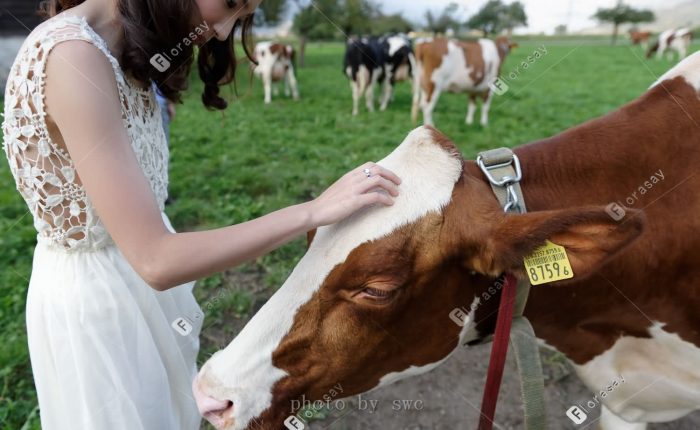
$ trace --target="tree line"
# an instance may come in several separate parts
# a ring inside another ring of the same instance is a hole
[[[389,33],[405,33],[418,29],[435,34],[443,34],[449,31],[459,32],[464,29],[473,29],[483,31],[487,36],[504,30],[511,31],[515,27],[527,25],[527,17],[522,3],[517,1],[507,4],[502,0],[490,0],[475,15],[468,19],[461,18],[458,3],[451,3],[442,10],[426,10],[423,23],[419,24],[410,21],[400,13],[386,14],[374,0],[266,0],[261,3],[258,24],[275,25],[284,19],[289,7],[295,7],[297,12],[293,19],[293,29],[300,39],[300,60],[302,64],[307,41],[341,39],[355,35],[376,36]]]
[[[307,41],[341,39],[355,35],[376,36],[389,33],[405,33],[418,29],[434,34],[458,33],[462,30],[477,30],[488,36],[503,33],[510,35],[515,28],[528,25],[528,18],[523,3],[517,0],[507,3],[503,0],[490,0],[469,18],[463,18],[458,3],[450,3],[444,9],[436,11],[426,9],[423,22],[417,25],[406,18],[400,13],[390,14],[384,13],[375,0],[266,0],[261,3],[257,20],[258,25],[276,25],[282,21],[290,8],[294,7],[297,11],[293,19],[293,29],[300,39],[300,62],[303,66],[305,48]],[[617,37],[619,26],[624,23],[637,23],[654,21],[654,15],[651,11],[634,9],[619,0],[615,7],[607,9],[599,9],[593,17],[599,21],[613,24],[613,44]]]

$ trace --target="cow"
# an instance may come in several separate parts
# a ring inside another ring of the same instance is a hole
[[[677,52],[679,56],[679,61],[686,57],[688,52],[689,47],[692,41],[693,35],[692,31],[686,28],[679,29],[671,29],[660,33],[658,40],[648,50],[646,56],[650,59],[655,53],[658,60],[667,52],[669,53],[669,59],[672,60],[673,56],[673,51]]]
[[[475,41],[465,41],[443,38],[438,38],[416,46],[417,73],[415,77],[416,81],[412,111],[412,120],[417,122],[419,105],[423,113],[424,125],[434,125],[432,114],[440,96],[444,91],[469,93],[469,105],[465,123],[472,124],[475,111],[477,96],[483,99],[480,124],[487,127],[489,109],[493,95],[492,86],[499,77],[501,67],[506,56],[517,45],[506,37],[499,37],[495,41],[488,39],[479,39]]]
[[[353,115],[357,115],[359,111],[359,100],[364,95],[368,112],[374,112],[374,87],[379,84],[383,85],[380,110],[385,111],[392,98],[396,82],[405,81],[413,82],[413,71],[415,67],[415,57],[409,40],[402,36],[394,35],[377,38],[350,38],[347,42],[343,68],[344,73],[350,82],[353,98]]]
[[[381,51],[377,39],[363,38],[349,38],[346,44],[346,49],[343,67],[343,72],[349,80],[351,86],[353,101],[353,106],[352,115],[355,116],[359,114],[359,101],[364,96],[365,98],[367,110],[373,113],[374,109],[374,87],[377,83],[382,73],[381,58]]]
[[[641,45],[642,49],[646,51],[648,46],[649,39],[652,34],[648,31],[638,31],[629,29],[629,35],[632,45]]]
[[[294,100],[298,100],[299,96],[298,85],[295,72],[295,49],[290,45],[288,45],[266,41],[257,43],[254,49],[253,56],[258,64],[253,67],[254,74],[262,79],[264,87],[264,100],[265,104],[271,103],[272,97],[272,87],[274,82],[284,81],[285,89],[285,95],[289,97],[291,89],[291,95]]]
[[[397,35],[383,37],[379,42],[382,56],[381,63],[383,70],[383,75],[379,77],[379,82],[383,82],[383,93],[380,108],[383,112],[387,108],[389,103],[393,100],[393,95],[395,84],[402,81],[408,81],[414,83],[413,77],[416,64],[415,56],[410,42],[407,38]]]
[[[500,290],[494,287],[503,273],[527,280],[522,260],[548,240],[565,248],[575,277],[532,288],[524,312],[541,342],[567,356],[583,383],[596,394],[618,380],[615,390],[595,397],[601,405],[601,430],[646,429],[646,423],[672,421],[700,407],[700,216],[700,177],[697,167],[700,162],[700,53],[695,53],[661,76],[643,95],[614,111],[550,137],[514,148],[522,169],[521,189],[529,212],[505,214],[477,162],[463,159],[457,146],[437,130],[426,125],[413,130],[394,151],[377,163],[395,172],[402,180],[393,206],[373,205],[337,223],[308,232],[308,249],[284,283],[227,347],[215,353],[203,364],[192,384],[199,410],[220,430],[276,429],[297,419],[295,406],[302,397],[308,402],[350,397],[432,369],[444,362],[457,348],[487,341],[495,326]],[[457,325],[450,317],[455,308],[465,309],[464,324]]]

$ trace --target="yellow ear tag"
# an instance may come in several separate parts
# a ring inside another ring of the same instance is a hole
[[[547,240],[545,245],[537,249],[530,255],[524,259],[524,264],[531,284],[535,285],[573,278],[574,275],[564,246],[557,245]]]

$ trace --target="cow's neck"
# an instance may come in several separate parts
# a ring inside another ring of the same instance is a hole
[[[695,176],[700,158],[700,100],[696,91],[680,77],[652,89],[640,98],[616,111],[550,138],[515,148],[523,168],[522,188],[529,212],[589,205],[605,206],[613,202],[646,212],[648,221],[645,233],[597,274],[567,287],[536,287],[532,289],[526,312],[538,336],[578,363],[584,363],[611,347],[621,335],[647,337],[651,320],[661,322],[685,339],[700,346],[700,334],[685,330],[689,326],[678,309],[688,306],[700,306],[700,298],[691,303],[686,288],[700,282],[700,272],[693,269],[700,254],[700,246],[694,236],[692,221],[700,210],[700,199],[689,197],[700,184],[700,175]],[[641,188],[654,175],[663,175],[665,179],[643,194]],[[646,265],[665,259],[669,261],[652,269]],[[671,225],[677,234],[661,234]],[[681,283],[679,273],[685,273]]]
[[[523,191],[529,211],[588,205],[605,205],[612,202],[619,202],[629,207],[640,209],[645,198],[639,195],[627,200],[639,187],[656,172],[672,174],[678,157],[696,157],[700,128],[697,123],[700,115],[697,93],[680,78],[666,84],[666,89],[658,86],[636,100],[611,113],[568,130],[553,137],[515,148],[524,169]],[[669,96],[667,89],[674,93],[675,97]],[[686,113],[696,116],[692,120]]]

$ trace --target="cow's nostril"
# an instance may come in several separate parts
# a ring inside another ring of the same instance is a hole
[[[227,401],[225,406],[221,409],[213,410],[203,413],[204,418],[206,419],[218,429],[228,428],[232,419],[233,407],[233,401]]]
[[[198,384],[197,377],[193,381],[193,391],[198,409],[201,415],[209,421],[217,428],[221,428],[227,421],[231,419],[233,410],[233,402],[229,400],[218,400],[202,392]]]

